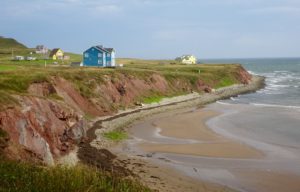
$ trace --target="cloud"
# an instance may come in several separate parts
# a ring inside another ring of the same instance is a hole
[[[29,4],[23,2],[19,2],[13,1],[10,3],[6,3],[8,2],[3,3],[0,7],[0,10],[4,17],[13,18],[19,18],[28,17],[41,10],[42,10],[43,6],[40,4],[36,4],[34,3],[29,5]]]
[[[88,8],[93,11],[95,12],[92,14],[112,14],[120,12],[122,9],[122,8],[118,6],[113,4],[108,4],[104,5],[100,4],[102,5],[98,5]]]
[[[95,17],[99,15],[116,15],[122,11],[122,7],[116,3],[119,1],[107,0],[84,0],[86,1],[80,0],[51,0],[53,1],[33,0],[23,1],[17,0],[12,0],[9,2],[4,2],[0,7],[0,11],[2,14],[2,16],[11,19],[17,19],[22,20],[31,19],[46,18],[53,14],[58,16],[76,13],[76,15],[89,15]]]
[[[252,9],[247,11],[248,13],[257,14],[277,14],[294,15],[300,15],[300,7],[284,6],[274,6],[272,7],[268,7]]]

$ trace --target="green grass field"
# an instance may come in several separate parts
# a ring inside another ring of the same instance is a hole
[[[0,71],[10,71],[18,69],[17,68],[17,66],[9,65],[0,65]]]

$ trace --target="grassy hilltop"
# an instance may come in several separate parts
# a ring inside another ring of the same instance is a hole
[[[36,54],[35,52],[35,48],[29,48],[16,40],[12,38],[8,38],[2,37],[0,35],[0,64],[6,64],[33,65],[44,65],[45,63],[45,56],[41,54]],[[68,52],[65,52],[65,56],[66,55],[70,56],[70,60],[66,61],[62,61],[58,60],[57,61],[47,60],[46,63],[49,64],[53,64],[53,62],[58,62],[59,64],[63,64],[68,65],[72,62],[82,61],[82,55],[80,54],[76,54]],[[11,61],[12,57],[12,55],[17,56],[17,55],[24,56],[30,56],[35,57],[38,59],[35,61],[25,61],[27,60],[21,61]]]
[[[27,47],[21,43],[16,40],[12,38],[7,38],[0,36],[0,48],[3,49],[13,49],[11,48],[18,49],[27,49]]]

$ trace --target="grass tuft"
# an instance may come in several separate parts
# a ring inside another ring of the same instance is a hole
[[[234,84],[236,81],[230,77],[224,77],[226,78],[222,78],[215,87],[218,88],[229,86]]]
[[[155,103],[159,103],[164,97],[165,96],[160,96],[154,95],[156,96],[148,97],[143,99],[143,103],[148,104]]]
[[[128,137],[127,133],[123,131],[117,130],[113,131],[112,131],[105,133],[103,133],[103,135],[104,137],[113,141],[121,141],[127,139]]]

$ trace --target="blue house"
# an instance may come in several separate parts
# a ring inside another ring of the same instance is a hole
[[[115,62],[115,50],[112,48],[105,48],[102,46],[93,46],[85,51],[83,54],[83,66],[103,67],[115,67],[116,63]]]

